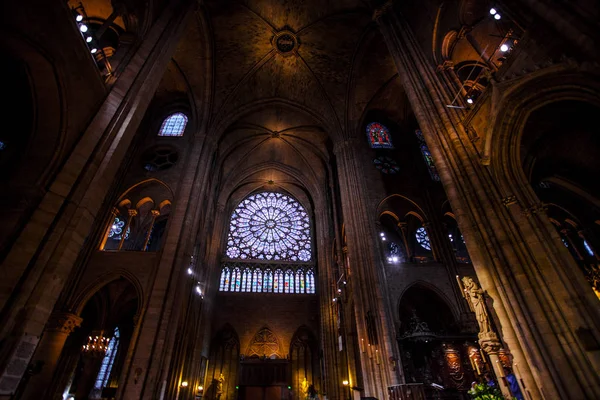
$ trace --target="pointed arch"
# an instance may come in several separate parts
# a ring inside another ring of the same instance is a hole
[[[246,354],[249,357],[283,358],[282,347],[278,338],[269,328],[265,326],[258,331],[254,336],[249,345]]]

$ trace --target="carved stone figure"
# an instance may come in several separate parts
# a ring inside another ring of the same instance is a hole
[[[217,378],[216,394],[216,398],[219,400],[223,392],[223,384],[225,380],[223,373],[222,372],[219,376],[218,380]]]
[[[305,376],[301,384],[301,389],[302,399],[306,399],[308,398],[308,394],[309,384],[306,378]]]
[[[491,328],[486,306],[484,294],[483,290],[479,288],[476,282],[470,277],[463,277],[462,279],[464,286],[465,294],[472,307],[472,308],[475,313],[480,329],[480,334],[491,332]]]

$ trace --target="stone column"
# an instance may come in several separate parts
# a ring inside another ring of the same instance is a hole
[[[448,197],[471,256],[479,281],[493,301],[493,309],[499,325],[499,332],[519,366],[518,372],[532,398],[600,398],[600,357],[583,347],[597,348],[600,316],[593,293],[581,292],[583,278],[572,274],[576,268],[573,260],[567,259],[565,251],[554,244],[552,229],[540,206],[524,196],[517,202],[502,202],[513,193],[503,193],[503,187],[520,190],[502,171],[489,171],[470,142],[468,135],[461,123],[464,112],[445,107],[451,99],[451,91],[441,83],[416,39],[408,22],[399,12],[400,4],[389,2],[374,14],[394,60],[402,83],[435,161]],[[500,188],[498,179],[504,179]]]
[[[488,332],[479,334],[479,342],[482,349],[487,353],[499,386],[504,396],[508,399],[512,398],[512,395],[506,381],[504,371],[499,356],[499,352],[502,347],[501,343],[497,336],[494,332]]]
[[[191,11],[195,3],[190,0],[170,1],[157,17],[139,45],[135,54],[118,78],[88,126],[55,177],[45,196],[22,231],[4,260],[2,267],[7,272],[0,284],[0,302],[4,307],[0,320],[1,351],[10,352],[16,345],[16,340],[22,332],[40,336],[74,266],[106,197],[146,111],[189,20],[195,14]],[[20,284],[18,292],[12,290]]]
[[[150,224],[149,223],[149,228],[145,238],[144,244],[142,248],[142,251],[146,251],[154,225],[156,218],[160,215],[160,211],[158,210],[151,210],[152,220]]]
[[[66,340],[73,330],[81,325],[82,319],[74,314],[66,312],[55,312],[51,316],[47,323],[41,340],[32,359],[33,363],[40,361],[43,365],[40,373],[31,377],[21,398],[22,400],[33,399],[37,400],[43,398],[47,388],[49,387],[60,356]]]
[[[122,247],[125,241],[127,236],[127,232],[129,229],[134,218],[138,214],[137,210],[133,209],[134,210],[130,209],[129,211],[128,209],[128,217],[127,222],[123,229],[122,234],[117,250],[122,250]]]
[[[392,358],[399,358],[395,340],[391,312],[388,308],[386,289],[382,260],[377,252],[375,222],[369,219],[370,209],[365,202],[367,198],[365,178],[362,174],[363,166],[361,159],[362,142],[354,138],[335,144],[334,150],[337,162],[343,219],[346,230],[347,237],[349,272],[348,282],[353,296],[354,308],[359,344],[363,340],[374,351],[370,358],[367,353],[360,352],[360,362],[363,380],[364,395],[384,399],[387,395],[387,387],[399,383],[399,376],[388,361]]]

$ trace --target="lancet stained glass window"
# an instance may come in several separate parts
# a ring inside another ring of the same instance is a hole
[[[171,115],[164,120],[162,124],[159,132],[159,136],[183,136],[183,135],[188,119],[186,115],[182,113],[176,113]]]
[[[366,129],[366,133],[369,141],[370,146],[373,148],[393,148],[388,128],[382,124],[378,122],[372,122],[367,125]]]
[[[423,227],[421,227],[417,229],[415,234],[417,242],[419,243],[419,245],[427,250],[431,250],[430,242],[426,229]]]
[[[304,265],[276,264],[274,265],[253,263],[243,268],[235,266],[244,263],[236,262],[225,262],[221,274],[219,287],[219,291],[224,292],[281,293],[298,294],[315,294],[315,279],[313,267]]]
[[[118,348],[120,337],[120,332],[117,326],[114,331],[113,337],[110,339],[107,350],[104,357],[99,371],[96,380],[93,391],[99,391],[108,385],[108,382],[110,375],[116,356]]]
[[[426,143],[421,130],[416,130],[415,133],[419,142],[420,149],[429,171],[432,180],[436,181],[440,181],[440,178],[434,163],[433,158]]]
[[[226,256],[231,259],[254,260],[276,260],[302,262],[310,262],[312,255],[309,218],[307,212],[295,199],[282,193],[262,192],[250,196],[241,202],[232,214],[227,244]]]

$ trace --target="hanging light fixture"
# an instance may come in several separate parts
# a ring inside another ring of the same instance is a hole
[[[93,333],[88,337],[87,344],[83,345],[82,352],[88,354],[93,354],[104,355],[108,349],[109,343],[111,338],[106,337],[103,335],[103,331],[98,331],[100,332]]]

